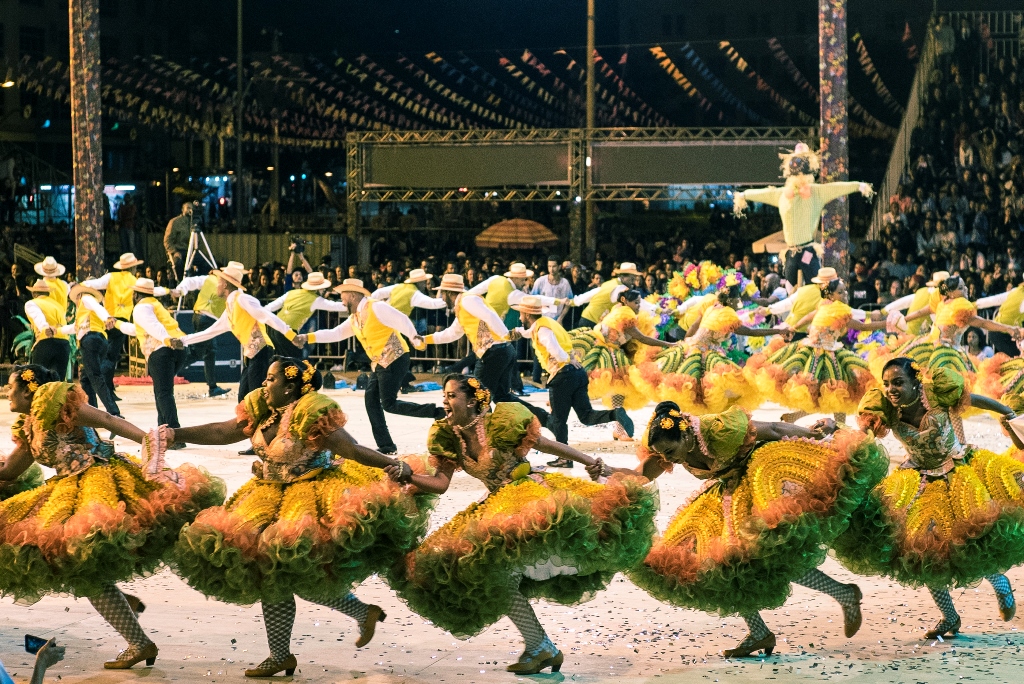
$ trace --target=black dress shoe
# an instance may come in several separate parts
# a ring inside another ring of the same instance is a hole
[[[211,398],[228,394],[230,390],[223,388],[218,387],[214,387],[209,390],[209,396]]]
[[[393,455],[398,453],[397,447],[391,447],[389,448],[378,448],[377,451],[384,455]]]
[[[549,467],[560,468],[565,468],[569,469],[573,468],[574,464],[573,460],[559,458],[553,461],[548,462],[547,464]]]
[[[249,447],[251,448],[241,451],[238,452],[239,455],[245,455],[249,456],[256,455],[256,453],[253,448]]]

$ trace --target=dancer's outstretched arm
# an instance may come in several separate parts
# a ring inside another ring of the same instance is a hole
[[[244,423],[240,423],[234,419],[225,421],[190,427],[168,428],[168,442],[172,443],[181,441],[192,444],[205,445],[225,445],[243,441],[248,438],[244,431]]]
[[[399,465],[391,465],[384,468],[385,472],[393,481],[412,484],[425,493],[444,494],[447,490],[456,467],[455,462],[445,459],[439,465],[435,475],[415,474],[408,476]]]
[[[590,466],[596,464],[597,460],[565,444],[540,436],[534,446],[534,448],[541,452],[553,455],[559,458],[566,459],[581,463],[585,466]]]
[[[756,438],[758,442],[777,441],[789,437],[818,439],[834,433],[838,427],[833,419],[823,419],[818,421],[808,429],[791,423],[750,421],[757,432]]]
[[[0,468],[0,482],[10,482],[15,480],[23,474],[33,463],[34,459],[27,445],[23,444],[17,444],[16,448],[10,453]]]
[[[391,458],[375,450],[359,445],[356,441],[344,428],[340,428],[327,437],[323,446],[337,456],[355,461],[365,466],[383,469],[393,466],[401,469],[406,468],[406,475],[410,472],[407,465],[397,459]]]
[[[141,444],[146,436],[146,432],[121,417],[111,415],[87,404],[83,404],[78,407],[78,412],[75,418],[75,425],[79,427],[89,427],[109,430],[111,433]]]

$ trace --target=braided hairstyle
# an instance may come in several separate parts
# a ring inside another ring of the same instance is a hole
[[[948,297],[953,292],[964,289],[964,284],[962,279],[959,275],[955,275],[948,278],[940,283],[939,283],[938,288],[939,294],[944,298]]]
[[[23,387],[27,387],[30,393],[34,394],[40,386],[47,383],[59,381],[60,379],[56,373],[50,369],[37,364],[27,364],[23,365],[14,365],[11,376],[16,386]]]
[[[679,442],[682,438],[683,434],[691,429],[688,415],[682,413],[678,405],[671,401],[662,401],[656,407],[648,426],[648,447],[661,441]]]
[[[828,298],[837,292],[843,280],[837,278],[819,285],[822,298]]]
[[[476,414],[482,413],[489,409],[491,401],[491,393],[475,377],[458,374],[449,374],[443,379],[442,387],[446,387],[449,382],[455,382],[459,390],[469,398]]]
[[[287,383],[295,388],[297,396],[303,396],[309,392],[321,390],[323,383],[322,374],[307,360],[277,355],[273,357],[272,362],[280,364]]]

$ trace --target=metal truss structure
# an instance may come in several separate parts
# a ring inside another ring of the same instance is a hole
[[[359,242],[362,234],[361,205],[366,202],[404,202],[536,201],[541,202],[563,201],[570,203],[570,252],[578,254],[582,244],[580,205],[587,201],[688,201],[726,199],[730,184],[653,186],[640,184],[608,185],[593,184],[588,162],[595,146],[620,142],[680,144],[748,145],[758,143],[785,145],[798,141],[814,142],[818,134],[817,128],[797,127],[743,128],[615,128],[591,129],[589,137],[587,129],[487,129],[420,131],[350,132],[346,141],[347,212],[349,236]],[[367,150],[372,146],[439,146],[563,145],[568,149],[566,183],[485,187],[403,187],[374,185],[367,182],[368,173]],[[360,260],[369,256],[367,247],[360,246]]]

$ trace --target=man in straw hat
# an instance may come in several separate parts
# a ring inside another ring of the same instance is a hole
[[[467,291],[468,294],[483,297],[486,302],[503,320],[512,306],[519,303],[526,294],[523,290],[529,279],[533,277],[534,272],[526,267],[524,263],[512,263],[507,273],[492,276]],[[554,304],[554,298],[547,298],[546,305]]]
[[[41,365],[55,372],[59,378],[63,379],[67,377],[70,349],[69,336],[61,330],[66,323],[65,316],[67,306],[61,307],[51,296],[51,286],[43,279],[38,279],[35,284],[27,288],[33,295],[33,299],[25,303],[24,308],[26,316],[29,320],[35,339],[30,355],[31,363]]]
[[[818,270],[817,274],[811,278],[809,283],[800,287],[788,298],[767,307],[767,312],[778,317],[788,313],[784,321],[785,326],[794,331],[792,339],[797,340],[805,338],[810,324],[806,317],[817,308],[822,299],[821,286],[839,278],[835,268],[826,267]]]
[[[792,283],[798,283],[798,277],[802,276],[805,284],[815,275],[820,266],[819,252],[823,249],[815,240],[822,211],[829,202],[843,196],[858,192],[868,198],[874,194],[870,184],[856,181],[833,182],[820,184],[814,182],[814,176],[819,168],[818,156],[804,143],[798,143],[792,153],[780,154],[785,182],[783,186],[737,191],[734,195],[734,211],[741,216],[748,202],[759,202],[777,207],[781,216],[786,249],[781,256],[785,261],[785,278]]]
[[[512,374],[516,372],[517,364],[516,355],[509,341],[509,332],[503,321],[481,296],[466,292],[463,277],[459,274],[445,274],[437,290],[450,309],[454,311],[456,319],[450,327],[425,338],[425,344],[446,344],[457,340],[465,335],[478,359],[475,375],[490,392],[494,403],[518,402],[526,405],[544,426],[548,420],[548,411],[524,402],[511,393]]]
[[[446,308],[446,304],[443,299],[430,297],[427,293],[427,289],[432,281],[433,276],[421,268],[411,270],[405,281],[395,285],[379,288],[372,293],[372,298],[377,301],[385,301],[404,315],[412,318],[414,308],[429,310],[437,310]],[[419,317],[414,322],[419,333],[423,334],[426,329],[426,318]]]
[[[174,379],[186,366],[188,357],[185,347],[185,334],[180,328],[175,318],[157,299],[170,293],[166,288],[156,287],[151,279],[140,277],[133,286],[134,301],[132,323],[117,322],[117,326],[124,334],[136,337],[147,361],[147,372],[153,382],[153,390],[157,411],[158,424],[175,428],[180,427],[174,393]],[[185,444],[178,442],[167,447],[175,449],[184,448]]]
[[[274,353],[273,345],[264,332],[264,327],[269,326],[282,334],[300,350],[306,341],[305,335],[298,335],[281,319],[261,306],[258,300],[245,292],[242,282],[245,270],[233,264],[222,269],[210,271],[218,278],[217,295],[225,298],[224,311],[218,320],[206,330],[185,337],[186,345],[210,340],[225,332],[231,332],[241,344],[244,358],[238,397],[240,402],[251,391],[260,387],[266,378]]]
[[[410,350],[406,338],[421,346],[422,341],[409,318],[388,303],[372,299],[370,292],[364,288],[362,279],[348,278],[333,290],[338,293],[351,314],[342,324],[332,329],[317,331],[308,335],[308,343],[325,343],[336,342],[355,336],[371,360],[371,372],[364,395],[364,402],[378,450],[384,454],[397,454],[397,448],[387,427],[385,412],[406,416],[436,420],[445,417],[444,409],[432,404],[421,404],[397,400],[398,394],[410,369]]]
[[[49,295],[66,313],[70,285],[60,278],[66,273],[65,267],[57,262],[53,256],[46,256],[43,261],[35,264],[34,271],[44,279],[49,288]]]
[[[915,292],[892,302],[883,309],[886,312],[907,310],[906,315],[908,319],[915,313],[930,306],[932,311],[936,310],[941,300],[938,290],[938,285],[950,277],[950,273],[946,271],[937,271],[932,274],[931,279],[925,283],[925,287],[920,288]],[[934,315],[930,317],[917,317],[907,321],[907,333],[914,336],[922,334],[924,324],[934,319]]]
[[[69,296],[76,307],[76,321],[63,327],[63,333],[76,335],[81,359],[81,385],[87,396],[91,406],[98,407],[97,400],[101,402],[108,413],[115,416],[121,415],[114,396],[107,383],[109,359],[108,348],[108,336],[110,331],[115,329],[116,320],[99,301],[103,296],[98,290],[79,284],[71,288]]]
[[[993,319],[999,323],[1019,328],[1024,322],[1024,283],[1019,276],[1015,276],[1018,281],[1013,288],[1003,293],[980,299],[976,302],[977,309],[999,307]],[[1020,355],[1020,350],[1010,334],[1000,331],[989,331],[988,338],[995,351],[1003,353],[1010,357],[1016,357]]]
[[[273,312],[293,330],[299,332],[316,311],[344,312],[348,311],[342,302],[330,301],[321,296],[324,291],[330,288],[331,284],[321,272],[314,271],[307,274],[305,282],[298,288],[290,290],[280,297],[265,306],[266,311]],[[273,328],[269,328],[265,331],[278,354],[295,358],[303,358],[303,352],[292,344],[286,337]]]
[[[115,319],[125,322],[131,321],[134,303],[134,293],[133,288],[137,279],[137,268],[145,262],[139,259],[133,253],[129,252],[121,255],[117,262],[113,263],[113,270],[98,278],[82,281],[83,286],[104,292],[103,301],[104,307]],[[117,397],[114,391],[113,378],[124,348],[125,335],[115,327],[107,331],[108,343],[107,347],[108,361],[105,365],[107,384],[112,396]]]
[[[611,410],[594,410],[588,394],[589,377],[573,354],[571,338],[561,324],[544,314],[545,307],[540,296],[528,295],[512,308],[520,313],[524,326],[514,331],[531,341],[536,358],[548,374],[548,386],[551,411],[546,427],[554,434],[556,441],[568,444],[568,418],[570,410],[574,410],[581,423],[588,426],[617,421],[630,433],[634,432],[631,419],[622,407]],[[572,461],[560,458],[549,463],[550,466],[572,468]]]
[[[636,264],[631,262],[622,262],[619,267],[612,272],[613,277],[596,288],[573,298],[569,305],[574,306],[587,305],[581,315],[577,328],[592,328],[608,313],[615,303],[611,295],[618,287],[623,286],[628,290],[635,289],[643,276],[642,272],[638,270]]]
[[[219,280],[216,275],[210,274],[205,276],[192,276],[183,278],[171,292],[174,297],[181,297],[192,291],[198,290],[198,294],[193,306],[193,332],[203,332],[215,323],[225,311],[225,298],[217,293]],[[201,359],[204,363],[204,375],[210,398],[228,394],[229,390],[218,387],[216,376],[216,346],[213,340],[191,343],[188,348],[189,354],[189,364]],[[244,271],[244,266],[241,262],[229,261],[227,267]]]

